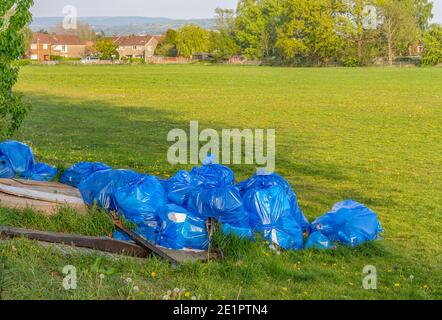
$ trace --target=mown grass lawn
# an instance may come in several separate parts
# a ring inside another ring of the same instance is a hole
[[[22,68],[18,88],[33,103],[33,112],[16,138],[30,144],[39,160],[63,167],[81,161],[102,161],[117,168],[128,168],[166,177],[187,166],[174,167],[167,162],[167,133],[174,128],[188,129],[190,120],[199,120],[201,128],[275,128],[277,137],[277,171],[290,181],[308,218],[312,220],[330,209],[333,204],[344,199],[353,199],[364,203],[377,212],[385,231],[384,240],[353,249],[341,247],[334,251],[273,252],[261,244],[237,243],[228,239],[219,239],[218,243],[226,253],[226,261],[184,266],[174,270],[165,263],[154,259],[146,261],[122,257],[115,259],[94,254],[64,253],[23,239],[0,244],[3,280],[2,296],[6,298],[71,299],[110,298],[161,299],[168,290],[183,288],[198,299],[431,299],[442,298],[442,157],[442,69],[305,69],[215,66],[147,66],[63,66],[49,67],[31,66]],[[66,210],[50,220],[28,211],[23,213],[1,209],[0,224],[97,235],[105,235],[112,229],[100,213],[94,212],[82,218]],[[79,273],[78,290],[65,291],[61,285],[63,267],[69,264],[76,266]],[[367,265],[375,265],[378,276],[378,290],[362,289],[363,268]],[[252,175],[254,166],[233,166],[239,181]]]

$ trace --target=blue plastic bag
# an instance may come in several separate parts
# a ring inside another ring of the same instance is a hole
[[[216,219],[223,224],[228,224],[234,227],[249,228],[249,221],[248,214],[245,209],[243,203],[239,190],[234,185],[235,176],[232,170],[226,166],[215,164],[205,161],[206,164],[201,167],[194,167],[190,174],[192,178],[197,186],[193,188],[189,191],[187,209],[196,214],[201,218],[206,219],[210,217]]]
[[[48,165],[41,163],[37,163],[34,158],[31,148],[25,144],[15,141],[7,141],[0,144],[0,178],[9,178],[18,177],[28,179],[43,181],[49,181],[54,179],[58,171],[57,169]]]
[[[105,164],[97,162],[80,162],[65,170],[60,178],[60,182],[77,188],[79,184],[86,179],[95,172],[105,170],[111,170],[112,168]]]
[[[379,234],[383,232],[382,228],[375,213],[369,208],[362,204],[352,200],[347,200],[334,205],[331,211],[317,219],[312,224],[312,230],[320,231],[332,241],[338,241],[344,244],[354,247],[359,245],[368,241],[373,241],[379,238]]]
[[[249,179],[237,184],[241,194],[243,197],[249,190],[257,190],[264,189],[275,186],[279,186],[283,189],[287,196],[291,207],[291,211],[297,222],[302,228],[303,231],[309,231],[310,224],[298,204],[297,198],[289,183],[283,178],[279,175],[275,173],[271,174],[266,174],[263,172],[259,172]]]
[[[307,249],[313,249],[311,248],[322,250],[333,249],[334,247],[333,243],[328,239],[328,237],[323,234],[319,231],[316,231],[309,236],[305,244],[304,248]]]
[[[9,161],[8,157],[4,156],[0,156],[0,178],[13,178],[15,177],[15,173]]]
[[[225,166],[219,164],[215,164],[207,163],[200,167],[194,167],[190,173],[192,177],[201,183],[194,183],[198,185],[203,184],[207,188],[215,187],[234,186],[235,177],[233,171],[229,168]]]
[[[238,190],[234,185],[234,174],[232,170],[225,166],[217,164],[212,164],[213,158],[209,158],[204,161],[204,165],[200,167],[194,167],[190,173],[186,171],[179,171],[175,176],[168,180],[162,182],[167,192],[169,201],[183,207],[204,220],[210,217],[218,219],[222,223],[227,223],[235,227],[241,227],[245,228],[249,227],[248,218],[248,214],[245,212],[241,197]]]
[[[126,186],[130,184],[134,184],[143,179],[143,175],[129,170],[102,170],[94,173],[88,178],[79,184],[78,188],[84,200],[88,205],[93,205],[95,201],[98,206],[106,210],[117,210],[114,194],[119,188]]]
[[[188,203],[188,208],[191,212],[195,213],[201,218],[206,219],[210,217],[216,219],[223,224],[229,224],[236,227],[249,227],[249,217],[244,207],[243,202],[238,189],[234,186],[216,187],[211,187],[207,188],[202,186],[197,188],[196,188],[190,193]]]
[[[54,179],[58,172],[58,169],[50,166],[46,164],[37,162],[34,166],[32,174],[29,176],[25,178],[27,178],[31,180],[42,181],[50,181]]]
[[[148,240],[155,242],[157,240],[158,220],[156,213],[158,208],[167,204],[167,195],[163,187],[156,177],[145,175],[138,182],[124,186],[115,190],[114,195],[115,202],[118,213],[124,215],[125,219],[134,223],[138,226],[135,232],[139,234]]]
[[[33,154],[31,149],[26,145],[22,143],[15,141],[7,141],[0,144],[0,156],[4,156],[8,159],[11,166],[16,176],[21,176],[19,177],[27,176],[31,176],[35,162]]]
[[[249,190],[243,197],[245,207],[250,216],[250,224],[256,231],[261,232],[266,240],[285,249],[292,250],[298,250],[303,248],[303,234],[302,229],[292,212],[292,208],[289,200],[284,190],[278,186],[274,186],[266,188]]]
[[[196,250],[208,250],[209,241],[205,221],[195,216],[185,209],[174,204],[169,204],[161,207],[157,211],[160,223],[158,239],[158,245],[175,250],[191,249]]]
[[[253,230],[249,227],[238,227],[232,226],[229,224],[222,224],[221,230],[223,234],[228,235],[234,235],[242,239],[252,240],[253,241],[254,239],[254,235]]]
[[[184,170],[179,170],[173,177],[168,180],[163,180],[161,182],[167,193],[169,201],[180,206],[187,207],[187,204],[190,192],[203,182],[200,180],[194,177],[188,172]]]

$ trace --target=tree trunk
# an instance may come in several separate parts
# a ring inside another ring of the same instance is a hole
[[[393,64],[394,55],[393,52],[391,39],[389,37],[388,42],[388,57],[389,65],[392,66]]]
[[[392,66],[393,64],[394,57],[393,42],[393,37],[394,29],[391,24],[392,24],[391,21],[388,21],[387,39],[388,51],[388,55],[389,65]]]
[[[363,55],[362,51],[363,45],[363,41],[362,36],[359,36],[358,40],[357,41],[358,58],[359,62],[362,63],[362,57],[363,59],[362,55]]]

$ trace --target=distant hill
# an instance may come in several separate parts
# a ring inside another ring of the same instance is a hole
[[[89,24],[97,32],[103,31],[107,35],[149,34],[156,35],[162,34],[170,28],[177,29],[188,24],[194,24],[206,29],[210,29],[214,27],[215,19],[197,19],[179,20],[167,18],[137,17],[84,17],[79,19],[80,22]],[[55,25],[59,24],[63,21],[63,17],[34,17],[33,21],[30,26],[33,32],[42,29],[50,31]]]

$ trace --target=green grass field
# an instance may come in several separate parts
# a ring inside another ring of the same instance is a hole
[[[330,209],[333,204],[344,199],[353,199],[364,203],[377,212],[385,231],[385,239],[354,249],[340,247],[336,250],[324,252],[309,251],[276,253],[267,249],[263,244],[241,243],[231,239],[218,239],[217,243],[226,253],[226,261],[183,266],[175,270],[157,259],[145,261],[123,257],[115,259],[94,254],[66,253],[25,240],[1,243],[2,298],[73,299],[161,299],[169,289],[186,288],[185,298],[214,299],[442,299],[442,248],[441,241],[442,219],[442,69],[306,69],[218,66],[147,66],[31,66],[22,68],[18,89],[33,103],[33,110],[22,130],[15,138],[30,144],[39,160],[63,167],[81,161],[102,161],[117,168],[131,168],[141,172],[167,177],[186,166],[175,167],[167,163],[167,133],[174,128],[188,129],[190,120],[199,120],[201,128],[276,128],[277,171],[290,181],[308,218],[312,220]],[[0,225],[7,225],[105,236],[112,229],[102,214],[94,211],[84,218],[66,210],[50,220],[29,211],[19,212],[0,209]],[[69,264],[76,266],[79,274],[77,290],[65,291],[62,286],[62,268]],[[364,265],[376,265],[378,277],[378,289],[369,291],[362,288]],[[239,181],[252,175],[254,166],[233,166]]]

